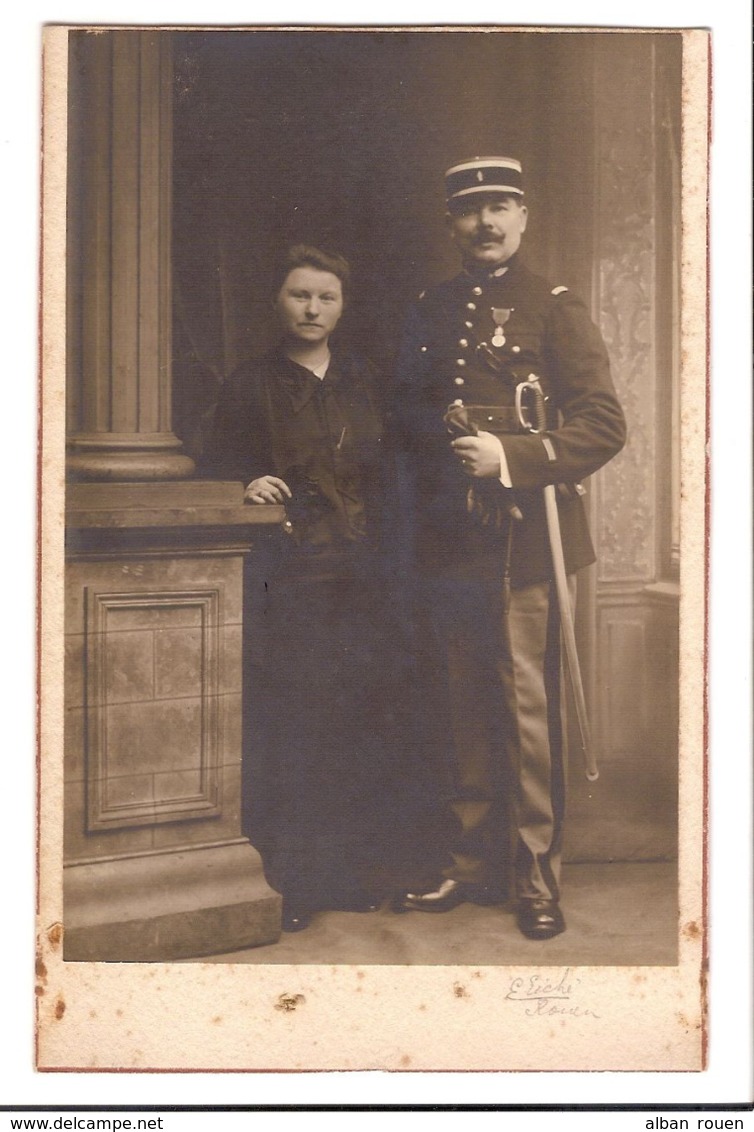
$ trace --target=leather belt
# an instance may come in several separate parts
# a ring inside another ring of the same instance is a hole
[[[480,431],[486,431],[496,434],[506,434],[522,433],[526,431],[522,426],[514,406],[502,406],[496,405],[490,406],[470,404],[466,406],[469,421],[473,423]]]

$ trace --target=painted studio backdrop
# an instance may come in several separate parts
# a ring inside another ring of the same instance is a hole
[[[66,959],[166,959],[273,942],[280,933],[279,899],[266,884],[242,826],[242,717],[243,570],[281,521],[275,509],[243,507],[243,485],[205,482],[195,475],[220,385],[240,360],[270,346],[270,269],[282,247],[299,240],[339,248],[355,268],[354,294],[341,334],[387,370],[396,349],[406,305],[422,288],[457,271],[445,226],[442,173],[452,162],[473,154],[510,153],[523,161],[530,221],[524,250],[530,267],[583,296],[605,338],[629,430],[629,445],[589,485],[589,508],[598,561],[579,581],[578,633],[601,778],[589,785],[573,756],[566,859],[598,862],[676,859],[678,558],[677,471],[681,36],[676,34],[432,31],[169,32],[126,30],[70,34],[68,218],[68,441],[66,604]]]

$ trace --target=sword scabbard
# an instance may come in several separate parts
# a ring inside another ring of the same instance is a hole
[[[551,551],[567,670],[575,704],[586,776],[589,781],[597,780],[599,773],[594,753],[592,749],[588,716],[576,644],[572,609],[566,573],[555,485],[550,483],[544,489],[544,499],[549,542]],[[544,393],[538,377],[534,374],[530,374],[527,382],[521,383],[516,392],[516,404],[521,425],[530,432],[544,435],[547,431],[547,415]],[[531,393],[534,422],[528,421],[524,413],[523,399],[527,391]],[[550,440],[545,445],[549,461],[554,461],[557,456]]]

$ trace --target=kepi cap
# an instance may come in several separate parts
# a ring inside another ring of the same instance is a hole
[[[520,161],[511,157],[489,156],[471,158],[450,167],[445,174],[446,201],[449,207],[461,205],[464,201],[473,200],[475,195],[494,193],[523,197],[522,176],[522,169]]]

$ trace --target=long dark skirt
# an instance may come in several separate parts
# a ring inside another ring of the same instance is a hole
[[[321,908],[342,906],[365,891],[379,898],[395,881],[401,860],[413,856],[416,840],[412,801],[419,789],[399,717],[403,700],[399,652],[388,600],[375,567],[369,560],[357,559],[338,569],[307,571],[282,568],[253,574],[247,628],[246,799],[249,837],[261,853],[268,882],[287,897]]]

